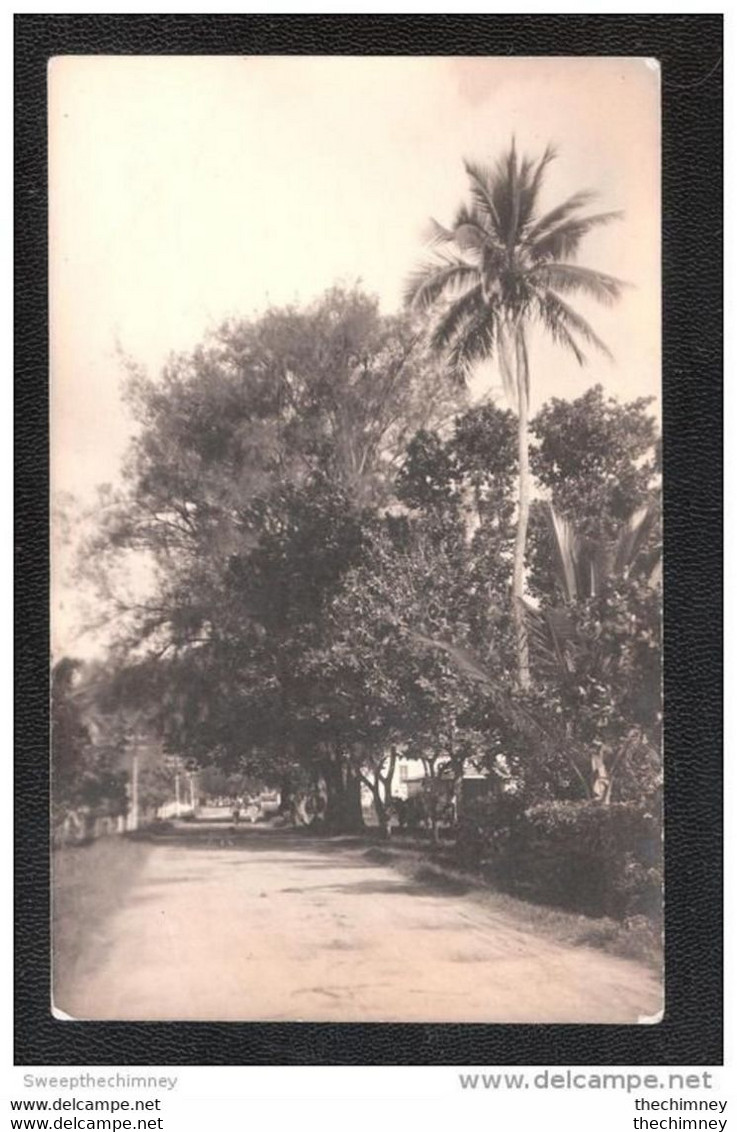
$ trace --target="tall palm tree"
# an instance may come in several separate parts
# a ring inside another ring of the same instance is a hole
[[[507,398],[518,414],[519,491],[512,588],[513,615],[515,619],[519,686],[527,689],[530,681],[526,623],[521,603],[524,586],[524,564],[530,501],[528,427],[530,387],[528,338],[531,325],[541,325],[554,341],[572,353],[580,365],[585,362],[584,345],[610,352],[586,320],[566,300],[577,292],[609,304],[619,297],[623,284],[613,277],[575,263],[583,238],[592,230],[622,215],[617,212],[585,213],[596,194],[580,191],[541,215],[538,210],[538,200],[548,166],[556,154],[549,146],[540,159],[518,158],[515,141],[493,169],[466,161],[465,168],[469,179],[470,201],[460,206],[450,229],[432,220],[430,240],[438,249],[432,260],[418,269],[407,283],[407,301],[417,309],[437,314],[431,336],[432,349],[446,358],[452,377],[463,384],[476,363],[492,357],[498,364]]]

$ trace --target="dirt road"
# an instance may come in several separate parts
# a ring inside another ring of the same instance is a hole
[[[56,1010],[77,1019],[141,1020],[566,1022],[631,1023],[660,1011],[662,995],[657,979],[646,967],[587,948],[565,946],[536,936],[494,905],[493,896],[481,902],[409,880],[390,866],[373,862],[362,849],[257,829],[232,831],[226,824],[197,824],[155,845],[120,907],[107,921],[80,961]]]

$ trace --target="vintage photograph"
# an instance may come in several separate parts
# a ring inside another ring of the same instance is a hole
[[[66,56],[49,61],[49,234],[52,528],[51,815],[52,1011],[57,1020],[657,1024],[663,1013],[660,67],[653,59],[629,57]]]

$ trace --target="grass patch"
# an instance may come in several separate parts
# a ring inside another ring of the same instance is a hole
[[[659,971],[662,967],[663,953],[661,936],[654,924],[645,917],[637,917],[623,923],[607,917],[596,918],[528,901],[500,892],[483,890],[477,894],[480,901],[491,900],[495,908],[505,913],[522,927],[528,928],[559,942],[573,946],[586,946],[602,950],[610,954],[638,960]]]
[[[481,877],[460,872],[445,861],[442,852],[418,861],[417,853],[403,855],[398,845],[395,852],[370,849],[367,854],[377,863],[386,863],[418,883],[452,895],[463,895],[486,909],[505,915],[522,930],[528,930],[564,945],[592,947],[620,957],[635,959],[661,972],[663,963],[662,936],[656,925],[643,915],[621,922],[606,917],[596,918],[530,901],[499,891]],[[382,854],[381,862],[375,854]]]
[[[430,888],[441,893],[446,893],[450,895],[464,895],[469,891],[470,885],[468,881],[458,876],[440,870],[429,865],[422,865],[413,872],[413,877],[416,882],[424,887]]]
[[[394,858],[391,853],[384,849],[372,847],[365,851],[363,855],[364,859],[372,863],[381,864],[393,864]]]
[[[55,999],[62,1003],[68,986],[80,970],[89,941],[101,933],[108,918],[120,907],[123,898],[140,872],[151,850],[151,846],[142,841],[111,835],[86,845],[68,847],[54,851],[51,864],[52,908],[52,968]]]

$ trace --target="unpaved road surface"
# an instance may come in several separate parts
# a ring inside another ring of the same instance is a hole
[[[575,1023],[634,1023],[661,1010],[662,992],[656,976],[641,964],[583,947],[571,947],[538,937],[495,906],[493,895],[481,901],[415,882],[386,864],[376,863],[359,848],[256,828],[244,830],[213,822],[180,828],[173,837],[157,841],[119,908],[90,943],[55,1007],[75,1019],[269,1021]]]

